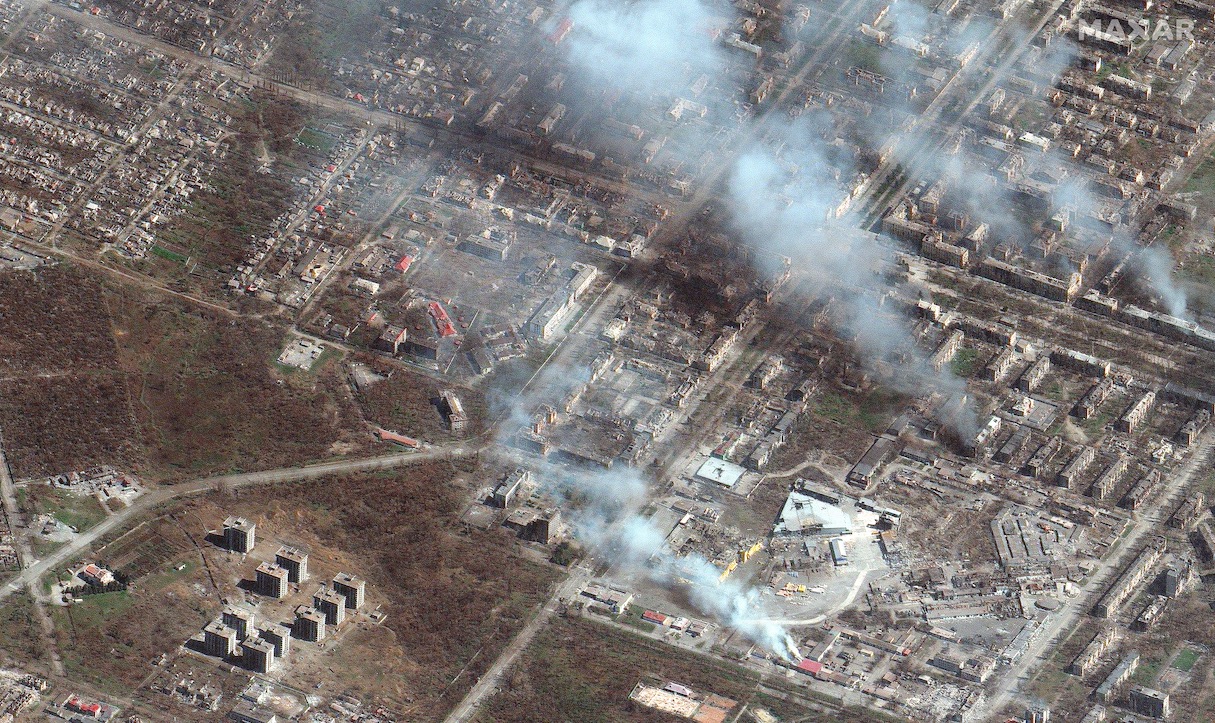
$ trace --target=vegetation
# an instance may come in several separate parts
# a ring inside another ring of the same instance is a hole
[[[1184,648],[1172,661],[1171,666],[1185,672],[1190,672],[1201,655],[1196,651],[1190,648]]]
[[[152,302],[120,288],[111,297],[121,362],[133,375],[135,417],[145,440],[151,476],[177,477],[285,466],[330,456],[336,443],[367,440],[358,412],[335,365],[319,366],[313,375],[276,375],[270,350],[278,349],[285,332],[281,326],[254,318],[234,319],[174,302]]]
[[[38,630],[40,626],[34,615],[33,601],[27,593],[23,591],[9,597],[0,608],[0,651],[20,661],[42,661],[45,653]]]
[[[963,378],[967,378],[972,375],[979,359],[979,353],[977,349],[961,348],[957,352],[951,362],[951,368],[954,375]]]
[[[24,512],[31,516],[45,514],[51,515],[58,521],[79,531],[85,531],[102,521],[106,515],[105,511],[92,495],[74,494],[63,490],[59,490],[43,484],[33,484],[23,490],[25,493],[20,500]]]

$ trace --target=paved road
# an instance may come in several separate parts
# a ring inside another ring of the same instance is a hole
[[[565,601],[574,597],[593,574],[589,568],[578,566],[557,588],[547,602],[501,653],[490,668],[478,681],[465,697],[445,719],[445,723],[464,723],[470,721],[483,701],[497,690],[502,677],[514,664],[517,659]]]
[[[1038,669],[1042,660],[1048,657],[1059,643],[1075,628],[1077,619],[1086,613],[1093,603],[1093,592],[1102,590],[1129,560],[1130,556],[1139,553],[1144,535],[1162,528],[1178,497],[1205,464],[1215,442],[1215,436],[1209,435],[1204,436],[1190,458],[1177,473],[1166,480],[1164,488],[1155,498],[1155,504],[1137,514],[1116,553],[1106,556],[1089,577],[1083,593],[1067,601],[1055,615],[1050,616],[1028,648],[1003,677],[988,699],[987,708],[993,717],[1006,705],[1014,700],[1022,683],[1029,681],[1032,672]]]
[[[478,452],[478,448],[463,444],[450,447],[435,447],[418,452],[390,454],[367,458],[329,462],[312,465],[204,478],[169,487],[163,487],[146,493],[129,506],[108,517],[44,559],[27,561],[22,572],[0,587],[0,601],[28,585],[32,585],[53,569],[73,560],[98,540],[158,505],[168,501],[219,489],[232,489],[250,486],[315,479],[326,475],[393,468],[441,459],[469,456]]]

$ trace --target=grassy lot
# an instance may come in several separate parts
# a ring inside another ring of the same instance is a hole
[[[951,368],[954,375],[963,378],[967,378],[972,375],[979,358],[979,353],[976,349],[960,348],[951,361]]]
[[[1215,193],[1215,159],[1209,158],[1200,164],[1194,173],[1188,180],[1183,191],[1187,193],[1196,192],[1204,194],[1210,194]]]
[[[1158,676],[1162,664],[1162,660],[1153,658],[1142,660],[1132,677],[1134,681],[1142,685],[1150,686],[1154,684]]]
[[[1171,666],[1185,672],[1190,672],[1200,656],[1198,652],[1189,648],[1185,648],[1172,661]]]
[[[49,514],[62,523],[72,527],[79,531],[85,531],[102,521],[106,516],[105,511],[93,496],[76,494],[41,484],[34,484],[18,491],[18,501],[23,510],[29,515]]]
[[[319,151],[323,153],[329,153],[336,143],[336,139],[329,135],[320,131],[308,127],[304,127],[297,136],[297,140],[303,145]]]
[[[1113,416],[1113,412],[1109,411],[1100,411],[1092,417],[1086,420],[1080,421],[1079,425],[1090,438],[1099,435],[1104,426],[1109,423]],[[1102,405],[1107,407],[1110,405]]]
[[[897,396],[885,390],[875,390],[862,398],[859,402],[849,399],[838,393],[827,392],[816,398],[813,407],[813,414],[849,427],[860,428],[873,432],[881,431],[887,426],[892,418],[892,411],[896,406]]]

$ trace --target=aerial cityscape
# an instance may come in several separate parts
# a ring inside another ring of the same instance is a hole
[[[315,723],[868,722],[1122,723],[1215,721],[1215,2],[1183,0],[0,0],[0,721]]]

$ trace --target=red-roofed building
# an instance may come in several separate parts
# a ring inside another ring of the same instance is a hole
[[[413,256],[405,255],[393,266],[399,273],[406,273],[414,261]]]
[[[823,668],[822,663],[809,659],[804,659],[797,665],[797,669],[807,674],[817,676]]]
[[[412,449],[416,449],[421,445],[417,440],[388,430],[380,429],[378,434],[381,441],[389,442],[401,445]]]
[[[667,616],[658,612],[650,610],[646,610],[642,616],[643,620],[659,625],[665,626],[668,620]]]
[[[103,711],[103,706],[98,703],[84,701],[72,695],[65,703],[64,707],[73,712],[86,716],[94,718],[101,718]]]

